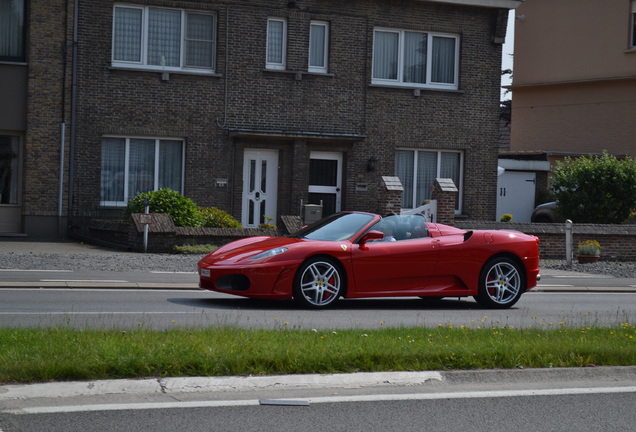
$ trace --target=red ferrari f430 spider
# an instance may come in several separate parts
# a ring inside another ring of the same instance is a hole
[[[201,289],[260,299],[293,299],[304,306],[323,309],[341,298],[398,297],[412,296],[426,298],[461,297],[472,296],[481,306],[491,308],[508,308],[515,304],[523,293],[536,286],[539,276],[538,238],[521,232],[505,230],[471,231],[426,221],[422,215],[393,215],[385,217],[364,212],[340,212],[327,217],[290,235],[270,237],[250,237],[226,244],[198,262]]]

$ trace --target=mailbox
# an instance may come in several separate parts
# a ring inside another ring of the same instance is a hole
[[[322,219],[323,206],[315,204],[304,204],[304,224],[308,225],[321,219]]]

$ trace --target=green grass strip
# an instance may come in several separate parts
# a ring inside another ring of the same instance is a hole
[[[636,328],[626,323],[616,327],[585,327],[575,328],[559,325],[552,329],[538,328],[486,327],[466,328],[449,325],[435,328],[382,328],[375,330],[305,330],[284,328],[273,330],[243,329],[234,327],[158,330],[141,328],[130,330],[80,330],[68,328],[32,328],[0,329],[0,383],[24,383],[52,381],[158,377],[211,376],[325,373],[347,373],[367,371],[410,371],[507,368],[525,368],[636,365]]]

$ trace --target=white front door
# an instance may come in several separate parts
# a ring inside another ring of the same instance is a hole
[[[263,223],[276,223],[277,215],[278,159],[278,150],[246,149],[244,155],[242,213],[242,226],[249,228],[257,227]]]
[[[532,172],[510,171],[505,171],[498,179],[497,214],[497,221],[504,214],[512,214],[512,222],[530,222],[531,215],[534,208],[536,173]]]
[[[323,204],[322,217],[341,211],[342,162],[343,158],[342,153],[338,152],[320,152],[316,151],[310,153],[309,186],[309,204]]]

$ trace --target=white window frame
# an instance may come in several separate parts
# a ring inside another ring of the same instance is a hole
[[[373,85],[415,88],[425,88],[449,90],[458,90],[459,86],[459,65],[460,39],[459,34],[435,32],[428,32],[378,27],[374,29],[373,56],[373,64],[371,70]],[[405,57],[405,32],[427,34],[426,83],[407,82],[403,81]],[[377,78],[374,76],[376,57],[375,59],[376,36],[378,32],[390,33],[394,33],[398,35],[398,54],[397,75],[396,79]],[[455,39],[454,62],[454,74],[452,83],[432,82],[432,72],[433,62],[431,59],[433,51],[433,42],[436,37],[441,38]]]
[[[440,177],[442,159],[441,156],[444,153],[448,153],[459,154],[460,158],[459,163],[459,182],[456,186],[458,190],[455,214],[461,214],[462,211],[463,195],[464,163],[465,157],[464,151],[454,150],[419,149],[407,148],[397,148],[396,151],[406,151],[414,153],[413,162],[413,175],[412,196],[411,198],[415,208],[422,204],[417,202],[418,186],[417,182],[418,176],[418,155],[420,152],[437,153],[436,162],[436,170],[435,179]],[[397,159],[396,161],[396,176],[397,174]],[[412,208],[404,207],[404,210]]]
[[[179,9],[148,6],[138,6],[119,4],[115,4],[113,8],[111,58],[112,66],[117,68],[136,69],[176,72],[184,72],[195,74],[214,74],[216,66],[217,34],[218,19],[215,13]],[[177,11],[181,12],[181,27],[179,55],[179,66],[154,65],[148,63],[149,29],[149,11],[152,9],[157,9]],[[133,9],[140,10],[142,15],[141,34],[140,61],[135,61],[119,60],[115,59],[115,16],[117,9]],[[211,43],[212,47],[211,59],[212,63],[210,67],[186,65],[187,32],[188,18],[189,15],[201,15],[210,16],[213,21],[213,31]]]
[[[162,140],[177,141],[181,141],[181,177],[180,181],[181,185],[181,189],[176,192],[184,194],[185,168],[185,140],[176,138],[137,137],[109,136],[105,136],[101,139],[125,139],[125,145],[124,178],[124,192],[123,201],[108,201],[102,200],[101,191],[100,186],[100,205],[104,207],[126,207],[129,199],[132,198],[129,191],[130,169],[130,141],[135,139],[154,140],[155,149],[154,152],[154,167],[153,190],[158,190],[159,177],[160,153],[160,144]],[[103,169],[103,165],[100,165],[100,169]]]
[[[308,71],[315,73],[328,73],[329,34],[329,23],[324,21],[311,21],[310,24],[309,56],[308,63]],[[312,27],[323,27],[324,29],[323,52],[322,65],[311,65],[312,57],[312,45],[313,35],[311,31]]]
[[[269,17],[267,21],[266,51],[266,69],[279,70],[285,70],[286,68],[287,35],[287,20],[283,18],[275,17]],[[283,24],[282,32],[282,36],[281,45],[283,46],[278,47],[281,51],[282,54],[280,62],[270,61],[269,55],[270,51],[270,22],[279,22]]]

